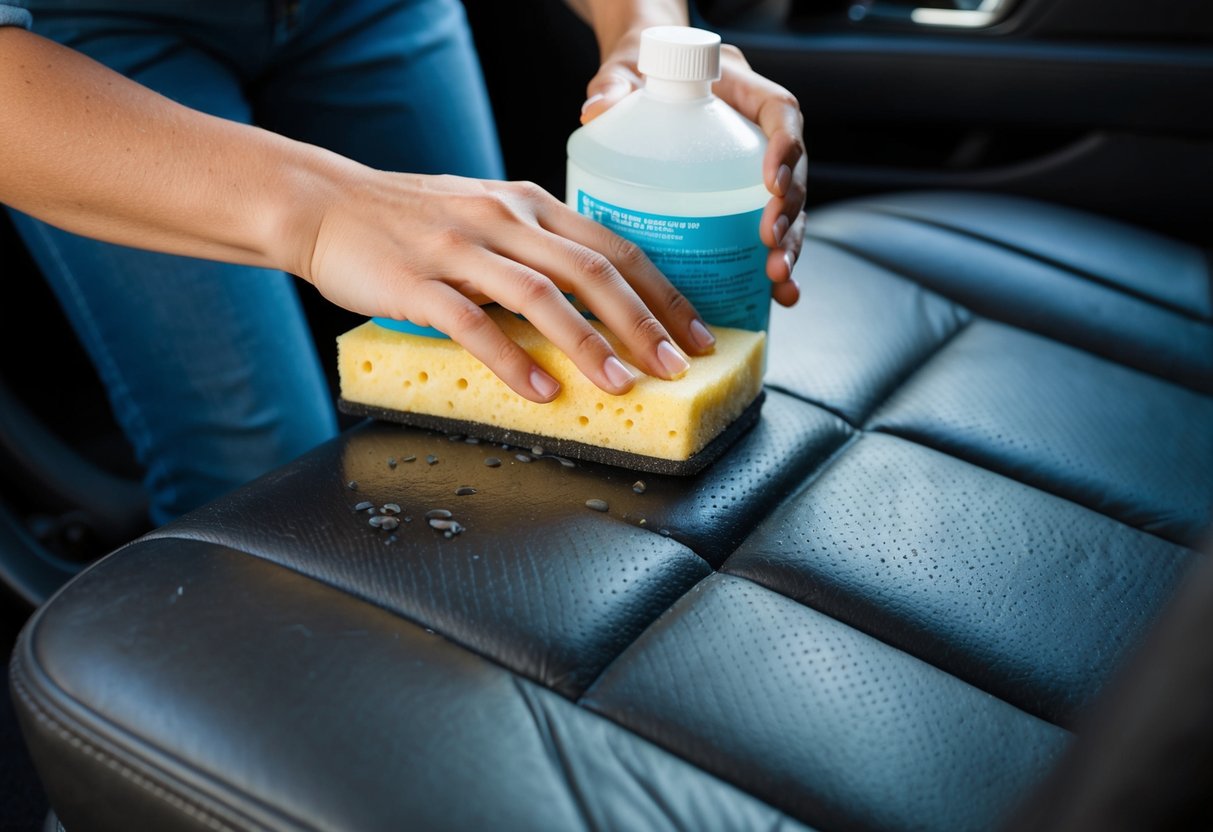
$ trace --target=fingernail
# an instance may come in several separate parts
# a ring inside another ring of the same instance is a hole
[[[789,221],[786,215],[781,215],[774,223],[773,228],[773,232],[776,246],[781,246],[784,237],[789,227]]]
[[[694,319],[689,326],[691,336],[697,347],[704,350],[711,348],[715,344],[716,339],[708,329],[703,322],[698,319]]]
[[[528,378],[533,388],[542,398],[547,399],[554,397],[560,388],[559,384],[554,378],[538,367],[533,367]]]
[[[677,378],[686,372],[690,366],[686,360],[669,341],[662,341],[657,348],[657,356],[660,363],[670,376]]]
[[[778,195],[782,196],[786,195],[791,182],[792,172],[789,166],[785,164],[778,169],[775,180],[775,184]]]
[[[788,268],[789,279],[793,273],[793,268],[795,264],[796,260],[795,256],[792,251],[789,250],[784,252],[784,258]]]
[[[610,383],[616,388],[623,388],[630,384],[635,380],[635,376],[630,372],[626,368],[619,359],[614,356],[609,356],[604,360],[603,367],[603,371]]]
[[[591,106],[604,98],[604,93],[596,93],[588,98],[583,104],[581,108],[581,113],[584,114]]]

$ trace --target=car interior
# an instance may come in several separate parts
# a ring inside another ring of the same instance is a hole
[[[762,418],[721,460],[694,478],[644,476],[601,465],[510,465],[486,473],[483,444],[345,415],[340,436],[287,466],[159,529],[148,523],[136,460],[110,415],[102,386],[5,215],[0,211],[0,270],[11,299],[0,307],[0,589],[10,694],[0,718],[0,829],[132,830],[273,829],[1213,829],[1213,651],[1213,309],[1213,5],[1190,0],[695,0],[692,24],[715,31],[801,102],[809,160],[807,245],[796,267],[801,303],[773,312]],[[599,58],[592,33],[560,0],[464,0],[489,89],[508,172],[564,197],[565,148]],[[362,498],[424,511],[467,482],[482,492],[459,507],[468,533],[447,540],[415,527],[390,546],[349,511]],[[335,337],[364,320],[299,287],[336,398]],[[383,461],[431,452],[443,460],[424,471]],[[607,500],[610,513],[586,512],[589,498]]]

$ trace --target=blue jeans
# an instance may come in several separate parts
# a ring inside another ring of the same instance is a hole
[[[481,74],[459,0],[188,0],[31,0],[36,32],[71,47],[187,106],[232,120],[255,124],[335,151],[380,169],[501,178],[502,163]],[[336,433],[336,423],[330,394],[292,278],[280,272],[139,251],[78,237],[13,211],[17,228],[57,295],[106,386],[112,408],[144,468],[153,522],[161,523],[291,459]]]

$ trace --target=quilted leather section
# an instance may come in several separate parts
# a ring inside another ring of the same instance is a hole
[[[152,537],[192,538],[236,546],[372,602],[445,635],[490,659],[573,697],[662,610],[711,569],[702,559],[673,540],[586,509],[584,500],[601,495],[588,480],[552,461],[487,468],[482,458],[502,450],[448,441],[447,437],[391,425],[370,425],[333,441],[300,462],[153,533]],[[369,526],[369,515],[352,510],[361,501],[399,504],[401,525],[392,534]],[[424,514],[435,508],[450,510],[467,531],[451,539],[428,526]],[[479,489],[475,495],[457,498],[455,490],[466,483]],[[419,458],[390,469],[387,459]],[[434,466],[424,461],[430,453],[441,456]]]
[[[876,407],[971,318],[969,312],[934,293],[836,247],[808,239],[801,256],[805,296],[803,302],[791,309],[773,308],[770,335],[770,362],[765,383],[836,412],[853,425],[861,425]]]
[[[348,433],[294,464],[153,533],[153,537],[189,537],[232,545],[310,575],[442,632],[479,653],[573,697],[654,618],[711,569],[706,561],[678,542],[679,538],[719,563],[797,482],[846,440],[849,431],[837,417],[775,393],[764,404],[762,420],[723,461],[698,478],[644,476],[645,493],[633,492],[636,475],[611,467],[582,464],[570,469],[547,457],[524,463],[498,446],[451,441],[445,435],[380,423]],[[391,535],[371,527],[368,515],[352,509],[361,502],[399,504],[403,523]],[[427,526],[424,515],[434,508],[450,510],[467,531],[451,540]],[[586,499],[606,499],[611,511],[604,515],[586,508]],[[464,484],[476,489],[475,495],[455,496]],[[483,464],[494,455],[504,463],[496,469]]]
[[[883,213],[974,238],[979,241],[1058,268],[1086,280],[1107,285],[1206,321],[1213,321],[1213,286],[1207,254],[1195,247],[1162,236],[1157,233],[1061,206],[1006,195],[937,191],[868,197],[861,201],[861,210]]]
[[[160,540],[136,544],[87,573],[31,625],[14,679],[26,698],[37,697],[41,725],[68,739],[45,764],[53,771],[84,758],[119,782],[157,783],[160,795],[147,794],[148,803],[170,801],[206,820],[196,828],[322,830],[417,828],[431,830],[762,829],[801,830],[805,828],[770,807],[583,709],[399,617],[268,562],[217,545],[193,541]],[[67,829],[165,829],[142,824],[138,806],[114,806],[109,782],[96,791],[71,790],[53,795]],[[160,637],[173,633],[171,650]]]
[[[880,199],[876,208],[865,202],[843,204],[812,215],[809,234],[854,253],[960,303],[977,314],[1017,326],[1203,392],[1213,394],[1213,328],[1207,316],[1210,276],[1203,272],[1205,301],[1201,302],[1200,253],[1192,250],[1178,257],[1154,259],[1152,250],[1128,260],[1123,267],[1138,275],[1131,283],[1166,286],[1175,281],[1183,288],[1158,291],[1170,304],[1126,290],[1123,276],[1094,278],[1039,257],[937,224],[919,222],[889,211],[901,205],[897,197]],[[1176,259],[1182,261],[1182,275],[1155,270]],[[965,215],[965,200],[956,202],[953,216]],[[1059,223],[1054,235],[1063,239],[1070,229]],[[1135,232],[1115,224],[1124,234],[1123,245]]]
[[[1192,552],[1045,493],[928,449],[891,437],[871,433],[852,446],[823,475],[766,521],[726,563],[723,570],[752,580],[842,620],[1045,719],[1070,727],[1144,632],[1189,565]]]
[[[1032,334],[987,321],[978,321],[959,334],[873,417],[868,427],[906,437],[1065,497],[1134,526],[1194,546],[1213,518],[1213,399]]]
[[[717,464],[693,478],[641,476],[645,489],[641,495],[632,490],[638,475],[597,465],[592,475],[597,487],[609,499],[613,514],[632,524],[645,519],[645,528],[668,534],[700,555],[717,568],[771,510],[799,487],[806,473],[815,471],[854,434],[840,418],[772,390],[768,394],[759,424]]]
[[[917,829],[991,829],[1023,792],[1046,772],[1066,743],[1067,733],[842,623],[747,581],[717,574],[698,585],[622,656],[588,693],[583,703],[808,823],[827,829],[868,830]]]

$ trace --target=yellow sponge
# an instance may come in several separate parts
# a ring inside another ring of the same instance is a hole
[[[369,321],[338,337],[338,365],[343,410],[448,430],[521,445],[540,439],[551,452],[586,458],[585,449],[601,448],[652,459],[678,461],[690,460],[749,410],[761,393],[764,333],[714,327],[717,342],[713,355],[690,358],[691,368],[680,380],[668,381],[654,378],[630,366],[638,378],[632,390],[621,396],[608,395],[583,376],[574,364],[528,322],[498,307],[487,310],[497,323],[563,386],[555,402],[539,405],[517,395],[478,360],[453,341],[398,332]],[[609,459],[591,453],[588,457],[640,469],[689,474],[691,470],[641,464],[611,454]],[[600,324],[592,321],[627,364],[629,356],[616,338]]]

